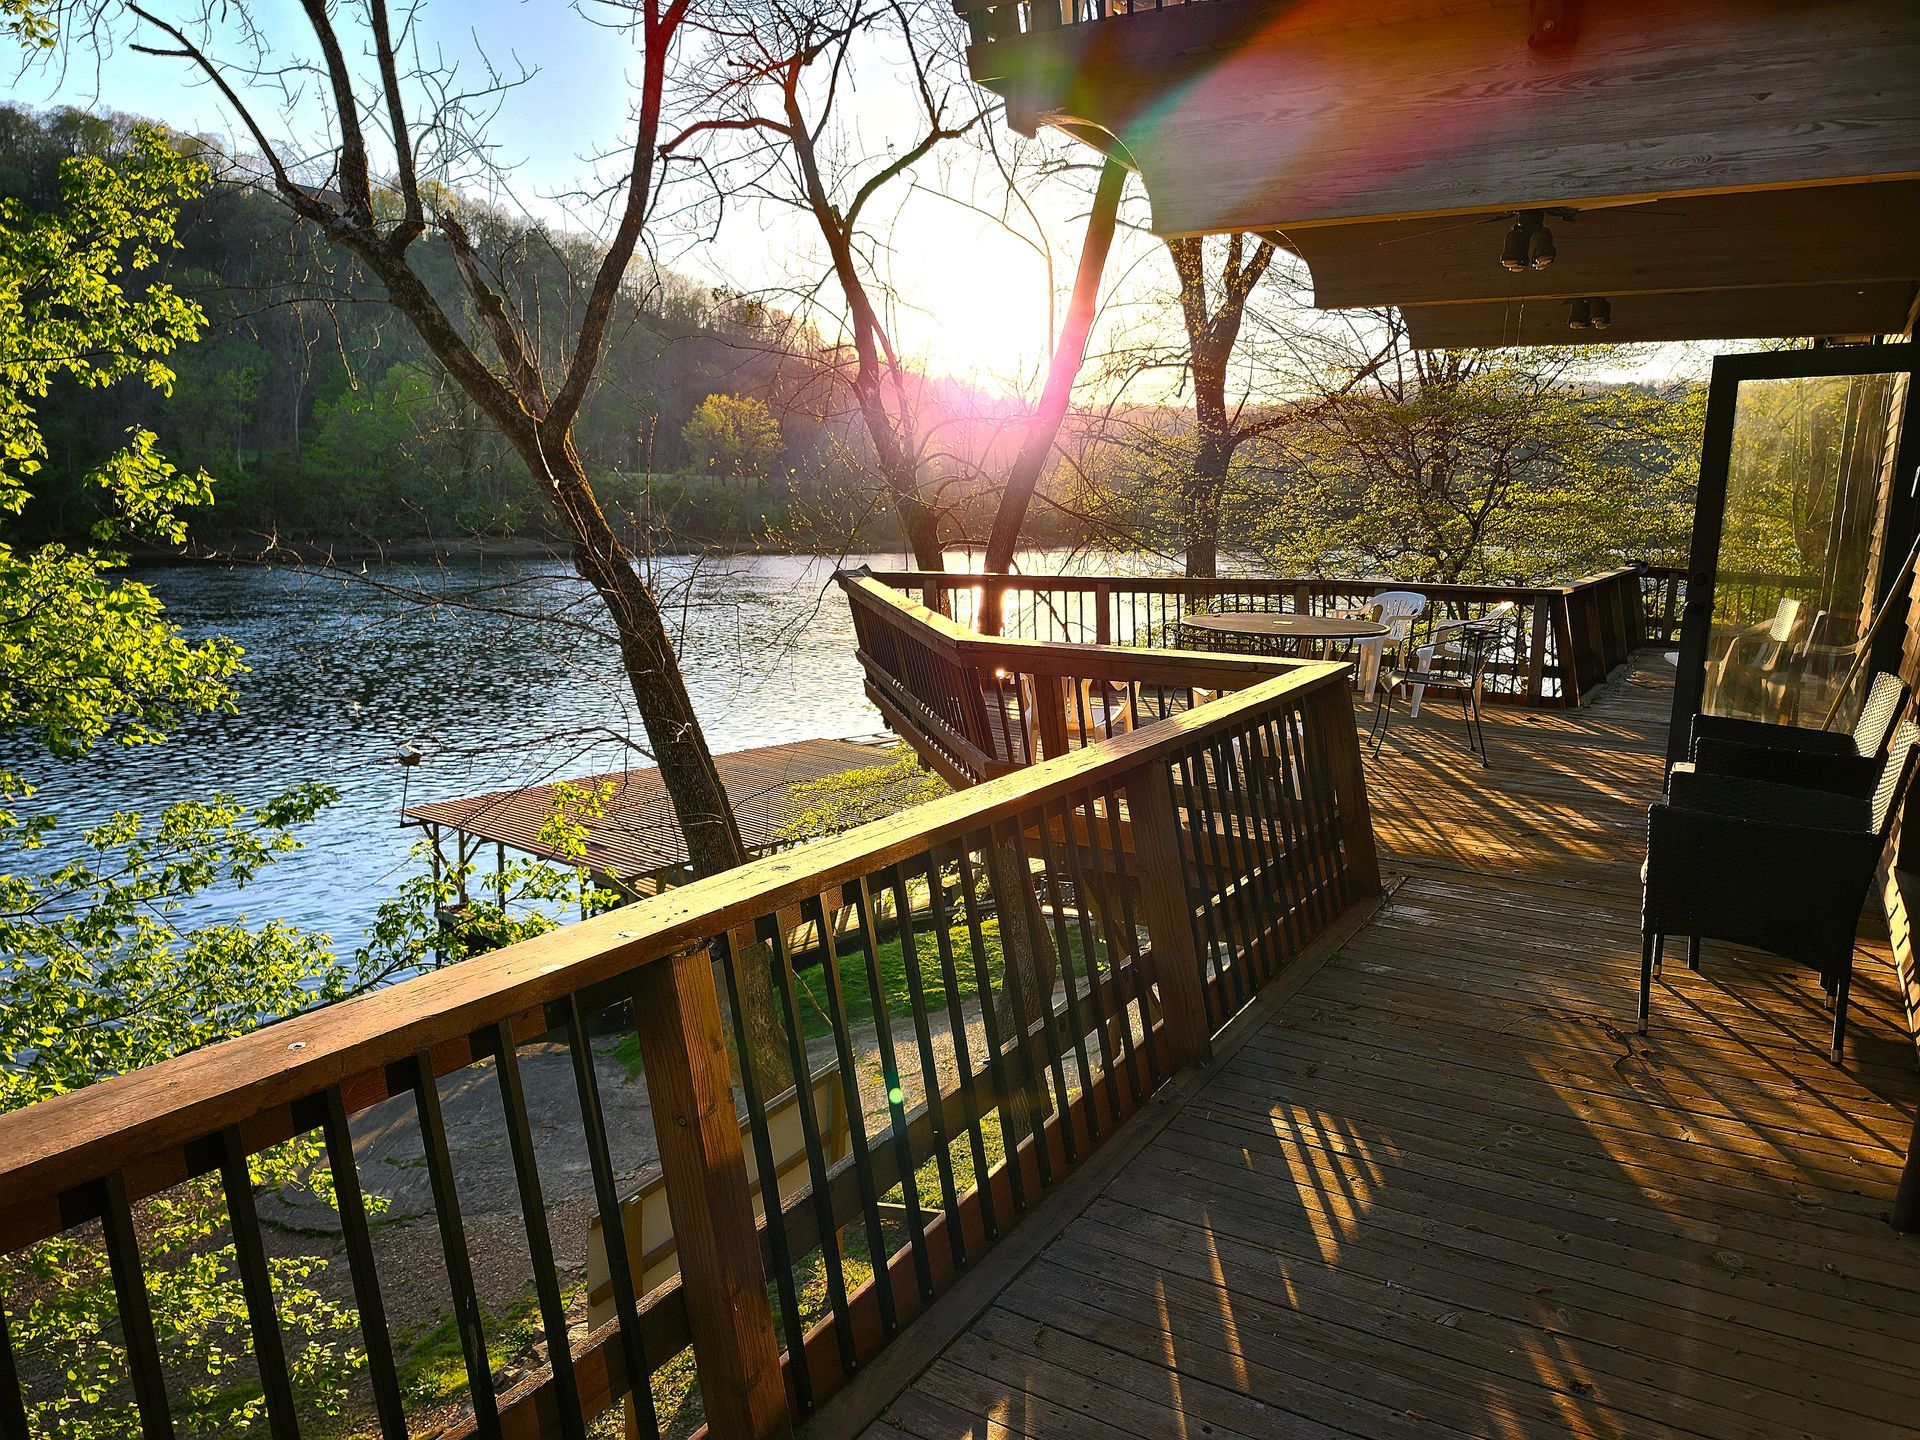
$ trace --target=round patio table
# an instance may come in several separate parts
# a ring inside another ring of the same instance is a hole
[[[1329,617],[1295,612],[1273,611],[1269,612],[1230,612],[1218,614],[1185,616],[1179,621],[1184,644],[1189,631],[1195,635],[1194,647],[1235,651],[1242,653],[1271,653],[1285,650],[1289,645],[1315,644],[1324,651],[1329,642],[1379,639],[1390,633],[1387,624],[1362,618]]]

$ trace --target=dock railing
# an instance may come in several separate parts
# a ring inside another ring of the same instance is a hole
[[[1487,667],[1487,698],[1496,702],[1548,707],[1578,705],[1625,663],[1635,648],[1664,637],[1648,628],[1643,567],[1626,566],[1562,585],[1534,586],[1434,584],[1377,579],[1238,577],[1205,580],[1165,577],[970,574],[965,572],[872,571],[871,579],[909,595],[970,631],[980,631],[984,617],[999,615],[998,635],[1024,640],[1172,648],[1182,615],[1226,611],[1292,611],[1317,614],[1361,607],[1382,590],[1411,590],[1427,597],[1431,614],[1445,621],[1477,618],[1501,602],[1516,602],[1514,622]],[[1675,589],[1672,616],[1676,627],[1680,592]]]
[[[349,1001],[0,1117],[0,1251],[14,1257],[57,1235],[95,1244],[118,1301],[115,1334],[144,1437],[175,1435],[171,1410],[192,1383],[170,1341],[163,1260],[148,1249],[148,1205],[188,1187],[230,1221],[229,1264],[246,1299],[249,1345],[221,1384],[257,1377],[271,1435],[298,1435],[307,1407],[293,1358],[308,1339],[285,1324],[261,1211],[269,1196],[248,1162],[298,1136],[313,1146],[338,1202],[316,1244],[343,1255],[351,1278],[363,1432],[407,1436],[419,1413],[396,1367],[395,1292],[384,1282],[367,1196],[381,1181],[355,1158],[356,1117],[392,1096],[417,1123],[439,1251],[473,1410],[461,1433],[569,1437],[624,1400],[643,1435],[690,1349],[698,1409],[714,1436],[783,1436],[900,1333],[1181,1068],[1208,1058],[1213,1033],[1290,963],[1342,925],[1381,886],[1344,666],[1149,657],[1133,683],[1186,694],[1162,719],[1052,753],[1043,727],[1040,762],[890,818]],[[478,1293],[443,1093],[457,1084],[494,1102],[459,1112],[463,1129],[491,1124],[519,1189],[524,1249],[548,1359],[516,1358]],[[644,1295],[633,1284],[636,1239],[622,1226],[620,1133],[610,1134],[597,1049],[622,1029],[637,1042],[678,1253],[679,1277]],[[555,1258],[541,1161],[568,1131],[583,1156],[609,1257],[615,1319],[574,1337]],[[819,1060],[836,1066],[852,1131],[850,1157],[831,1164],[816,1126],[806,1126],[807,1183],[777,1185],[757,1225],[743,1156],[775,1176],[767,1110]],[[63,1383],[59,1360],[24,1343],[0,1326],[0,1437],[26,1436],[28,1410]],[[530,1116],[520,1055],[530,1046],[571,1057],[567,1117]],[[793,935],[841,936],[833,958],[798,964]],[[769,1001],[778,1034],[742,1047],[756,995]]]

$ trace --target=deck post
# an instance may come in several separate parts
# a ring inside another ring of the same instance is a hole
[[[642,965],[633,983],[635,1021],[670,1213],[701,1394],[711,1434],[761,1440],[793,1434],[753,1211],[710,957],[703,948]]]
[[[1166,762],[1154,762],[1128,776],[1125,788],[1143,918],[1149,933],[1153,977],[1159,993],[1170,1061],[1175,1068],[1207,1063],[1212,1053],[1204,983],[1186,884],[1186,869],[1178,832],[1180,822]]]
[[[1550,607],[1544,595],[1535,598],[1531,607],[1529,627],[1529,650],[1525,680],[1524,698],[1529,705],[1539,705],[1544,701],[1547,635],[1550,622]]]
[[[1366,792],[1358,730],[1349,693],[1345,686],[1324,691],[1325,754],[1337,810],[1341,841],[1349,887],[1349,902],[1379,894],[1382,888],[1375,833]]]
[[[1920,1111],[1917,1110],[1912,1135],[1889,1217],[1892,1228],[1902,1233],[1920,1232]]]

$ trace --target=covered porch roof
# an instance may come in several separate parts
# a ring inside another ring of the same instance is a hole
[[[1707,0],[1703,3],[1393,0],[1369,6],[1239,0],[1146,9],[1105,0],[961,0],[976,40],[968,53],[975,76],[1005,96],[1017,127],[1056,126],[1136,168],[1148,189],[1155,232],[1168,236],[1243,231],[1268,235],[1307,261],[1321,307],[1402,306],[1416,344],[1451,345],[1901,333],[1909,327],[1920,269],[1920,9],[1899,0]],[[1555,264],[1514,274],[1499,264],[1504,229],[1528,210],[1545,211],[1559,245]],[[1566,305],[1596,295],[1612,301],[1611,331],[1569,331]]]

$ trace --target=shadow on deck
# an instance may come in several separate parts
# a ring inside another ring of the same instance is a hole
[[[1813,973],[1709,944],[1701,974],[1670,963],[1656,992],[1651,1036],[1631,1033],[1638,960],[1637,867],[1647,801],[1658,787],[1672,672],[1644,654],[1628,680],[1577,712],[1506,711],[1489,717],[1492,771],[1465,755],[1450,711],[1397,730],[1369,775],[1377,831],[1397,887],[1382,911],[1303,984],[1277,984],[1222,1035],[1214,1064],[1140,1127],[1129,1155],[1035,1218],[1048,1232],[975,1284],[972,1320],[935,1355],[909,1335],[890,1358],[904,1387],[867,1433],[878,1438],[1517,1435],[1908,1438],[1920,1421],[1920,1245],[1884,1225],[1920,1082],[1885,954],[1862,959],[1845,1067],[1823,1058],[1827,1019]]]

